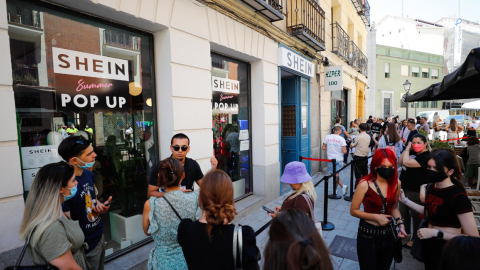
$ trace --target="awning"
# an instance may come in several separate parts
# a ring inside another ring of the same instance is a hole
[[[465,102],[462,106],[463,109],[475,109],[480,110],[480,99],[479,101],[475,101],[466,103]]]
[[[405,101],[407,102],[420,101],[451,100],[465,99],[480,98],[480,46],[479,48],[473,49],[463,64],[456,70],[445,76],[442,82],[434,84],[425,89],[408,96]]]

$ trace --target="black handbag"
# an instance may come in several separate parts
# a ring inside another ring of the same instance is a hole
[[[416,234],[413,240],[413,244],[410,253],[414,258],[421,262],[423,262],[422,241],[418,236]],[[424,206],[424,213],[423,218],[419,225],[419,229],[422,228],[428,228],[428,223],[426,210],[426,206]],[[432,184],[428,184],[425,190],[425,199],[430,188]]]
[[[59,270],[58,268],[50,264],[42,265],[24,266],[20,266],[21,262],[22,261],[29,243],[31,235],[32,235],[36,228],[32,231],[32,232],[30,236],[27,240],[16,263],[15,262],[15,266],[8,266],[4,269],[7,270]]]
[[[393,251],[394,261],[397,263],[401,263],[403,259],[402,248],[402,243],[401,239],[398,238],[395,222],[392,216],[390,217],[391,221],[388,226],[390,229],[392,233],[393,237]],[[384,215],[388,213],[386,204],[386,200],[376,182],[374,182],[375,188],[376,186],[377,191],[381,198],[383,206],[381,211]]]

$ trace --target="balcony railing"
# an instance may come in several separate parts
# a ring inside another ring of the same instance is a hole
[[[368,75],[368,59],[364,53],[360,51],[359,56],[359,68],[360,72],[366,76]]]
[[[284,19],[284,17],[282,13],[282,9],[281,0],[242,0],[242,2],[243,2],[249,6],[257,12],[261,14],[265,17],[271,22],[282,20]]]
[[[362,19],[364,23],[366,26],[370,26],[370,6],[367,0],[351,0],[358,14]]]
[[[310,46],[318,51],[322,51],[326,50],[325,45],[325,13],[316,1],[312,0],[291,0],[287,1],[287,30],[291,35],[295,36],[306,43]]]
[[[35,86],[39,86],[38,68],[34,67],[13,67],[12,70],[13,84],[15,85],[17,84]]]
[[[367,70],[368,60],[364,53],[363,53],[353,41],[350,41],[350,42],[349,63],[354,67],[360,72],[365,75],[367,75]]]
[[[120,47],[127,49],[139,51],[140,42],[140,38],[138,37],[128,35],[124,33],[120,33],[108,30],[104,30],[104,34],[103,41],[104,44],[113,46]]]
[[[40,12],[19,6],[11,3],[7,3],[7,16],[8,22],[23,25],[41,29],[42,27],[41,28]]]
[[[348,57],[350,38],[346,32],[343,29],[336,21],[333,26],[334,30],[333,31],[333,51],[331,52],[335,53],[343,58],[347,61],[348,61]]]

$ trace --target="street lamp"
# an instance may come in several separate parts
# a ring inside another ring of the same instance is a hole
[[[405,89],[406,93],[405,97],[407,97],[411,88],[411,84],[407,79],[406,81],[403,85],[404,89]],[[408,105],[409,105],[407,101],[406,104],[406,117],[408,121]]]

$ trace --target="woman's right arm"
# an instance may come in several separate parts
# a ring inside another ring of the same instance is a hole
[[[405,202],[406,198],[403,189],[402,189],[400,193],[399,199],[401,203],[403,203],[411,209],[417,212],[418,213],[424,213],[424,206],[419,205],[412,201],[408,199],[407,202]]]
[[[350,214],[355,217],[366,220],[376,221],[382,225],[383,226],[389,223],[388,215],[378,214],[367,213],[361,210],[360,209],[361,204],[363,201],[366,193],[368,189],[368,183],[367,181],[363,181],[358,184],[358,185],[355,191],[350,210]]]
[[[447,131],[449,130],[447,129],[451,126],[449,124],[445,126],[444,130]]]
[[[74,259],[70,249],[68,249],[64,254],[57,258],[50,261],[48,262],[52,265],[60,269],[61,270],[83,270],[76,262]]]

